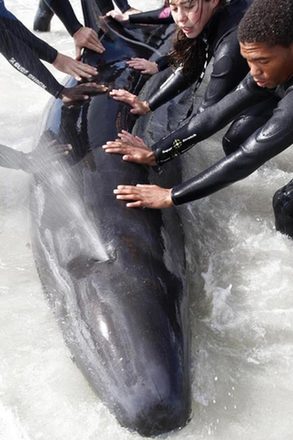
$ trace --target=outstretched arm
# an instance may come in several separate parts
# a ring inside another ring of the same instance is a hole
[[[231,121],[236,118],[239,113],[251,105],[258,102],[261,97],[271,97],[270,93],[257,87],[252,78],[248,76],[235,91],[226,96],[219,102],[208,108],[203,112],[198,114],[187,123],[160,140],[150,148],[145,145],[137,145],[131,134],[126,137],[124,132],[114,141],[110,141],[103,147],[107,153],[122,154],[124,160],[147,165],[162,164],[168,161],[190,149],[194,145],[218,131]]]
[[[83,26],[78,20],[69,1],[70,0],[45,0],[46,3],[50,8],[59,18],[62,22],[74,40],[76,49],[76,56],[78,60],[81,55],[81,51],[84,47],[94,51],[98,53],[103,53],[105,49],[101,42],[100,42],[96,33],[93,29]]]
[[[52,141],[44,145],[40,146],[31,152],[27,153],[24,153],[4,145],[0,145],[0,166],[2,167],[26,171],[24,172],[33,173],[45,169],[51,164],[61,159],[68,154],[72,149],[70,145],[59,145],[56,141]]]
[[[78,81],[82,77],[87,79],[97,74],[97,70],[96,68],[83,63],[65,55],[59,53],[52,47],[42,40],[38,38],[25,27],[17,18],[7,11],[7,16],[0,15],[0,28],[9,32],[15,37],[15,41],[19,41],[23,44],[27,45],[31,50],[39,58],[54,65],[54,67],[63,72],[75,77]],[[18,44],[16,44],[14,52],[14,58],[16,59],[20,56]]]
[[[219,161],[212,166],[193,178],[171,189],[165,189],[157,187],[153,185],[119,186],[114,191],[118,199],[127,201],[127,207],[134,207],[165,208],[173,205],[178,205],[200,199],[226,187],[231,184],[247,177],[267,161],[274,157],[293,144],[293,128],[290,117],[293,100],[293,91],[291,91],[281,100],[273,115],[264,126],[248,138],[235,152]]]

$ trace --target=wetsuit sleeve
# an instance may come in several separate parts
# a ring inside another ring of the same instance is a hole
[[[201,111],[220,100],[234,89],[241,82],[248,72],[249,69],[246,60],[240,55],[239,44],[237,37],[237,31],[235,30],[225,36],[218,45],[215,50],[213,56],[214,56],[213,67],[208,85],[206,89],[204,97],[199,109]]]
[[[180,185],[177,186],[172,189],[172,198],[175,205],[181,204],[207,196],[229,185],[246,177],[252,173],[267,161],[283,151],[293,143],[293,128],[291,115],[291,111],[293,103],[293,90],[291,90],[279,103],[272,116],[263,127],[251,136],[232,154],[223,159],[197,176]]]
[[[76,32],[83,26],[78,20],[69,1],[70,0],[45,0],[45,2],[50,9],[55,13],[62,22],[71,36]]]
[[[178,95],[189,87],[194,83],[194,78],[188,77],[182,73],[182,69],[178,68],[160,87],[159,90],[148,99],[148,103],[151,111],[153,111],[170,100]]]
[[[238,116],[243,110],[256,103],[263,98],[265,99],[271,97],[270,92],[257,86],[249,74],[233,93],[232,92],[217,103],[204,111],[194,116],[190,121],[171,133],[166,137],[154,144],[152,148],[155,153],[157,163],[161,164],[183,153],[188,150],[194,145],[221,129]]]
[[[171,15],[170,10],[169,8],[164,7],[155,10],[143,12],[142,13],[134,14],[129,15],[129,22],[135,24],[169,24],[173,23],[173,19]]]
[[[19,169],[24,170],[24,164],[26,161],[26,157],[25,153],[13,149],[4,145],[0,145],[0,166],[2,167],[14,169]]]
[[[64,87],[56,81],[54,77],[40,61],[38,57],[32,49],[4,27],[0,27],[0,51],[13,67],[26,76],[31,80],[50,93],[57,98]]]
[[[115,2],[117,6],[121,11],[122,13],[126,12],[129,8],[130,10],[130,5],[129,5],[127,0],[115,0]]]
[[[164,70],[170,66],[169,57],[168,55],[164,55],[160,57],[156,60],[156,61],[158,68],[159,71],[163,71]]]
[[[32,33],[12,14],[2,5],[4,4],[0,2],[0,29],[6,29],[12,33],[21,41],[26,44],[36,53],[38,57],[50,63],[53,63],[57,56],[58,52],[52,47],[42,40],[38,38]]]

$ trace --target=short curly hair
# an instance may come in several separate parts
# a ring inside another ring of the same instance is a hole
[[[238,28],[238,38],[241,43],[265,43],[271,46],[278,45],[286,47],[290,46],[293,42],[293,0],[254,0],[242,19]]]

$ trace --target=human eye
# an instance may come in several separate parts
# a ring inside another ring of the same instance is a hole
[[[197,9],[199,4],[198,0],[193,0],[195,1],[191,1],[184,7],[188,10],[195,9],[193,8]]]
[[[258,62],[259,64],[264,65],[269,63],[271,61],[268,59],[259,59]]]
[[[174,5],[170,4],[170,10],[173,12],[177,12],[178,8],[176,5]]]

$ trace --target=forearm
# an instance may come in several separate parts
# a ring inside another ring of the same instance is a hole
[[[55,97],[59,96],[63,86],[57,82],[53,76],[40,61],[36,54],[32,51],[30,47],[25,44],[6,29],[2,28],[0,31],[0,51],[12,66],[20,72],[36,83]]]
[[[160,86],[159,90],[148,99],[148,103],[151,111],[153,111],[161,106],[178,95],[189,87],[190,87],[193,82],[193,78],[188,78],[182,74],[182,69],[178,69]]]
[[[57,51],[52,47],[42,40],[38,38],[25,27],[16,17],[12,18],[4,18],[0,16],[0,28],[6,30],[12,34],[20,41],[29,46],[31,50],[35,52],[38,57],[50,63],[53,63],[57,55]]]
[[[172,189],[172,202],[177,205],[199,199],[215,192],[250,175],[263,164],[280,153],[293,144],[293,129],[290,117],[292,105],[292,99],[289,99],[280,105],[268,122],[259,130],[251,136],[233,153],[220,161],[197,176],[182,184],[177,186]]]
[[[122,13],[123,13],[127,12],[130,8],[130,5],[129,5],[127,0],[115,0],[115,2],[118,7]]]
[[[71,36],[81,28],[82,24],[78,20],[69,1],[70,0],[45,0],[45,2],[50,8],[58,17],[62,22]]]
[[[187,123],[171,133],[166,137],[157,142],[152,148],[155,154],[157,163],[161,164],[185,152],[194,145],[210,136],[224,127],[248,107],[259,101],[263,97],[270,96],[269,92],[258,89],[250,79],[249,86],[246,81],[236,90],[225,97],[219,102],[196,115]]]
[[[13,149],[9,147],[4,145],[0,145],[0,166],[5,168],[25,170],[26,156],[24,153]]]

